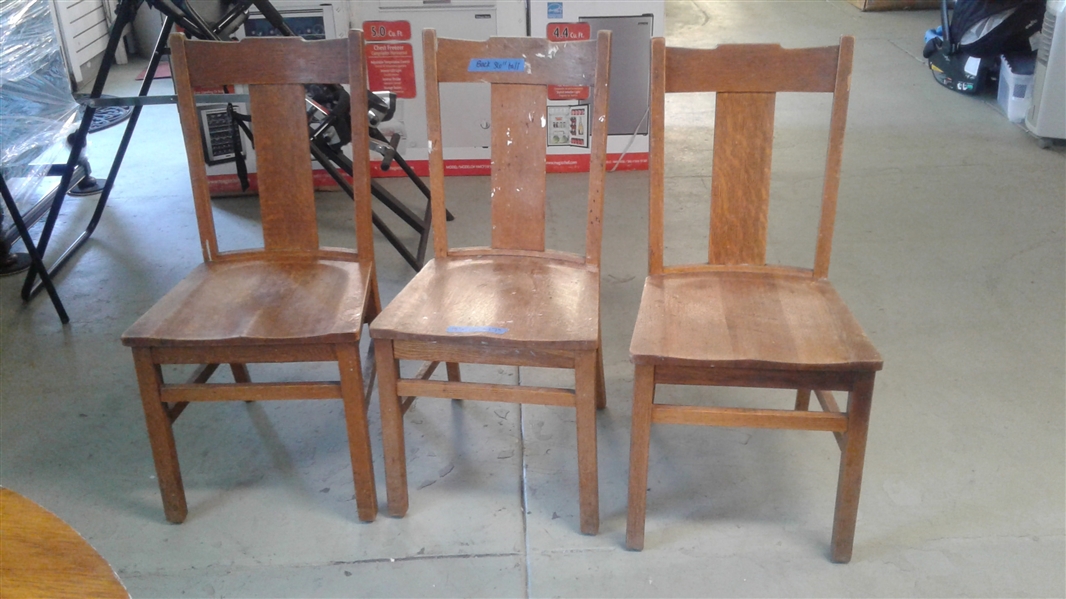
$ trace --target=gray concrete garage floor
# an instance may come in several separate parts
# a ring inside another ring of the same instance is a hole
[[[1064,596],[1066,285],[1066,163],[1062,151],[1044,150],[996,110],[994,99],[965,97],[937,87],[920,57],[922,32],[939,21],[935,11],[864,14],[845,2],[669,2],[666,25],[670,44],[707,47],[726,42],[778,42],[788,47],[833,44],[843,32],[858,37],[831,278],[885,358],[877,380],[853,562],[837,566],[827,560],[837,469],[837,446],[827,434],[657,426],[652,431],[646,548],[640,553],[624,550],[632,372],[627,349],[646,270],[647,173],[612,173],[607,186],[602,293],[608,408],[598,416],[602,532],[593,538],[579,534],[574,414],[566,409],[421,399],[406,417],[411,509],[405,518],[358,523],[340,401],[194,405],[175,426],[190,510],[184,525],[168,525],[163,516],[131,360],[118,335],[201,260],[177,118],[173,107],[147,108],[99,231],[57,282],[73,321],[64,328],[44,296],[24,305],[18,296],[21,277],[0,279],[2,362],[0,483],[38,502],[71,524],[111,563],[133,596]],[[808,103],[782,98],[775,155],[770,261],[807,265],[812,257],[825,128]],[[688,97],[669,102],[668,261],[696,259],[706,251],[710,101]],[[580,249],[583,175],[550,176],[549,246]],[[457,178],[448,182],[455,243],[487,240],[487,179]],[[673,401],[788,407],[789,393],[724,390],[711,393],[667,388],[660,395]],[[252,199],[218,200],[219,229],[235,246],[251,242],[257,213]],[[377,258],[385,302],[414,274],[381,238]],[[350,225],[350,203],[336,194],[323,194],[319,204],[326,239],[341,239]],[[481,366],[463,375],[496,382],[565,383],[553,372]],[[119,133],[117,128],[94,135],[90,152],[96,172],[105,172]],[[63,213],[59,236],[69,240],[80,229],[92,202],[72,199]],[[385,499],[376,393],[370,411],[381,503]],[[252,368],[253,377],[283,380],[306,376],[301,369]],[[129,93],[137,65],[122,69],[112,93]],[[401,197],[414,197],[409,185],[389,183]]]

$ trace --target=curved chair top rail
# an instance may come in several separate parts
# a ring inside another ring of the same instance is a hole
[[[821,214],[813,269],[806,271],[816,278],[827,278],[835,216],[855,38],[842,35],[839,46],[791,49],[769,44],[724,45],[710,49],[668,48],[663,37],[652,40],[652,61],[650,159],[649,273],[654,274],[676,271],[678,267],[664,268],[663,213],[665,165],[664,132],[665,95],[669,93],[716,92],[711,182],[711,215],[708,266],[765,267],[769,205],[771,156],[773,147],[775,101],[777,92],[823,92],[833,94],[822,195]]]
[[[252,38],[238,42],[192,41],[177,33],[170,36],[175,88],[188,158],[204,261],[248,257],[246,251],[231,255],[219,251],[201,133],[200,111],[194,98],[197,90],[237,85],[249,86],[248,110],[255,139],[258,185],[264,248],[272,258],[292,257],[294,251],[324,259],[343,259],[345,251],[320,251],[313,181],[305,84],[351,84],[350,114],[352,147],[357,148],[352,166],[357,253],[349,252],[348,260],[372,261],[374,256],[370,195],[369,142],[366,89],[367,78],[362,31],[351,30],[347,39],[308,41],[296,37]]]

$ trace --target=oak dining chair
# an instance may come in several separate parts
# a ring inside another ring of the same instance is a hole
[[[187,507],[172,425],[189,403],[233,400],[342,399],[347,430],[359,520],[373,521],[377,508],[359,348],[362,329],[380,310],[374,265],[368,154],[354,160],[354,248],[320,247],[313,185],[305,84],[351,84],[351,135],[354,148],[368,148],[366,81],[362,33],[353,30],[345,40],[307,41],[297,38],[248,39],[240,42],[191,41],[176,33],[170,39],[179,113],[187,153],[203,262],[141,317],[122,335],[122,343],[131,346],[166,519],[177,524],[186,519]],[[225,85],[247,85],[257,159],[263,247],[220,252],[205,166],[195,89],[217,89]],[[335,362],[339,367],[339,380],[308,382],[251,382],[246,363]],[[162,366],[172,364],[201,365],[187,382],[164,382]],[[235,383],[207,382],[220,364],[229,364]]]
[[[851,558],[875,372],[882,368],[882,359],[827,278],[836,209],[854,41],[845,35],[838,46],[786,50],[777,45],[724,45],[711,49],[668,48],[662,38],[653,39],[650,168],[649,267],[630,348],[635,370],[626,545],[633,550],[644,548],[650,430],[652,423],[831,431],[841,451],[831,549],[832,561],[847,562]],[[828,142],[813,268],[770,265],[766,261],[771,155],[773,150],[775,103],[778,92],[831,93]],[[664,266],[664,112],[667,93],[715,92],[710,197],[710,230],[706,263]],[[793,409],[759,409],[674,405],[655,402],[657,384],[797,389]],[[842,411],[832,391],[848,392],[847,404]],[[812,391],[823,409],[819,412],[807,410]]]
[[[434,242],[434,257],[389,304],[369,329],[376,346],[389,514],[400,517],[408,508],[403,416],[417,396],[548,405],[575,409],[580,503],[580,531],[595,535],[599,525],[595,410],[605,406],[599,315],[600,259],[606,151],[610,34],[602,31],[596,40],[559,43],[533,38],[492,38],[487,41],[438,39],[433,29],[423,35]],[[491,91],[491,247],[450,248],[447,235],[443,146],[440,109],[440,85],[445,84],[489,84]],[[593,90],[591,149],[584,256],[545,249],[547,102],[549,85],[588,87]],[[575,389],[462,382],[459,363],[489,364],[573,369]],[[425,361],[415,378],[400,377],[399,360]],[[427,380],[439,363],[446,363],[448,381]]]

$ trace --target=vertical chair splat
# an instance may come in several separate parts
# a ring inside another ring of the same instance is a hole
[[[492,192],[491,244],[493,248],[543,251],[545,247],[546,144],[546,113],[547,95],[545,86],[506,84],[493,84],[491,88],[492,116]]]
[[[709,258],[710,264],[741,265],[765,265],[769,200],[775,95],[770,93],[719,93],[716,100],[715,117],[715,134],[712,177]]]

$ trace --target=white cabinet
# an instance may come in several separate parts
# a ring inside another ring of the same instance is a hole
[[[80,84],[99,69],[101,57],[107,45],[110,24],[114,19],[114,6],[104,0],[53,0],[54,13],[59,27],[61,42],[68,68],[76,83]],[[116,59],[119,64],[125,64],[127,60],[124,44],[119,44],[116,54]]]
[[[608,168],[612,170],[644,170],[648,164],[650,53],[650,38],[664,35],[664,0],[631,0],[616,2],[597,0],[530,0],[529,10],[530,32],[531,36],[557,39],[561,36],[571,39],[595,39],[600,30],[612,31],[610,91],[608,119]],[[549,171],[587,170],[587,149],[580,147],[554,147],[549,147],[548,165]],[[550,104],[576,106],[593,103],[593,97],[554,101]]]
[[[1026,117],[1026,126],[1038,137],[1061,139],[1066,138],[1066,0],[1052,0],[1048,2],[1041,35],[1034,78],[1033,102]]]
[[[402,66],[404,74],[391,77],[398,89],[386,89],[398,93],[397,110],[392,119],[379,127],[386,136],[401,134],[400,153],[417,171],[428,172],[428,137],[426,129],[422,35],[424,29],[433,28],[441,38],[483,40],[496,36],[526,36],[525,1],[521,0],[379,0],[353,4],[352,26],[363,30],[369,46],[392,46],[390,55],[400,58],[410,56],[409,62]],[[441,84],[442,131],[446,168],[449,174],[484,174],[488,172],[488,148],[491,139],[490,122],[490,95],[488,86]],[[391,79],[374,76],[381,68],[374,56],[386,54],[385,49],[368,48],[368,68],[372,82]],[[391,68],[396,68],[396,62],[383,62]]]

